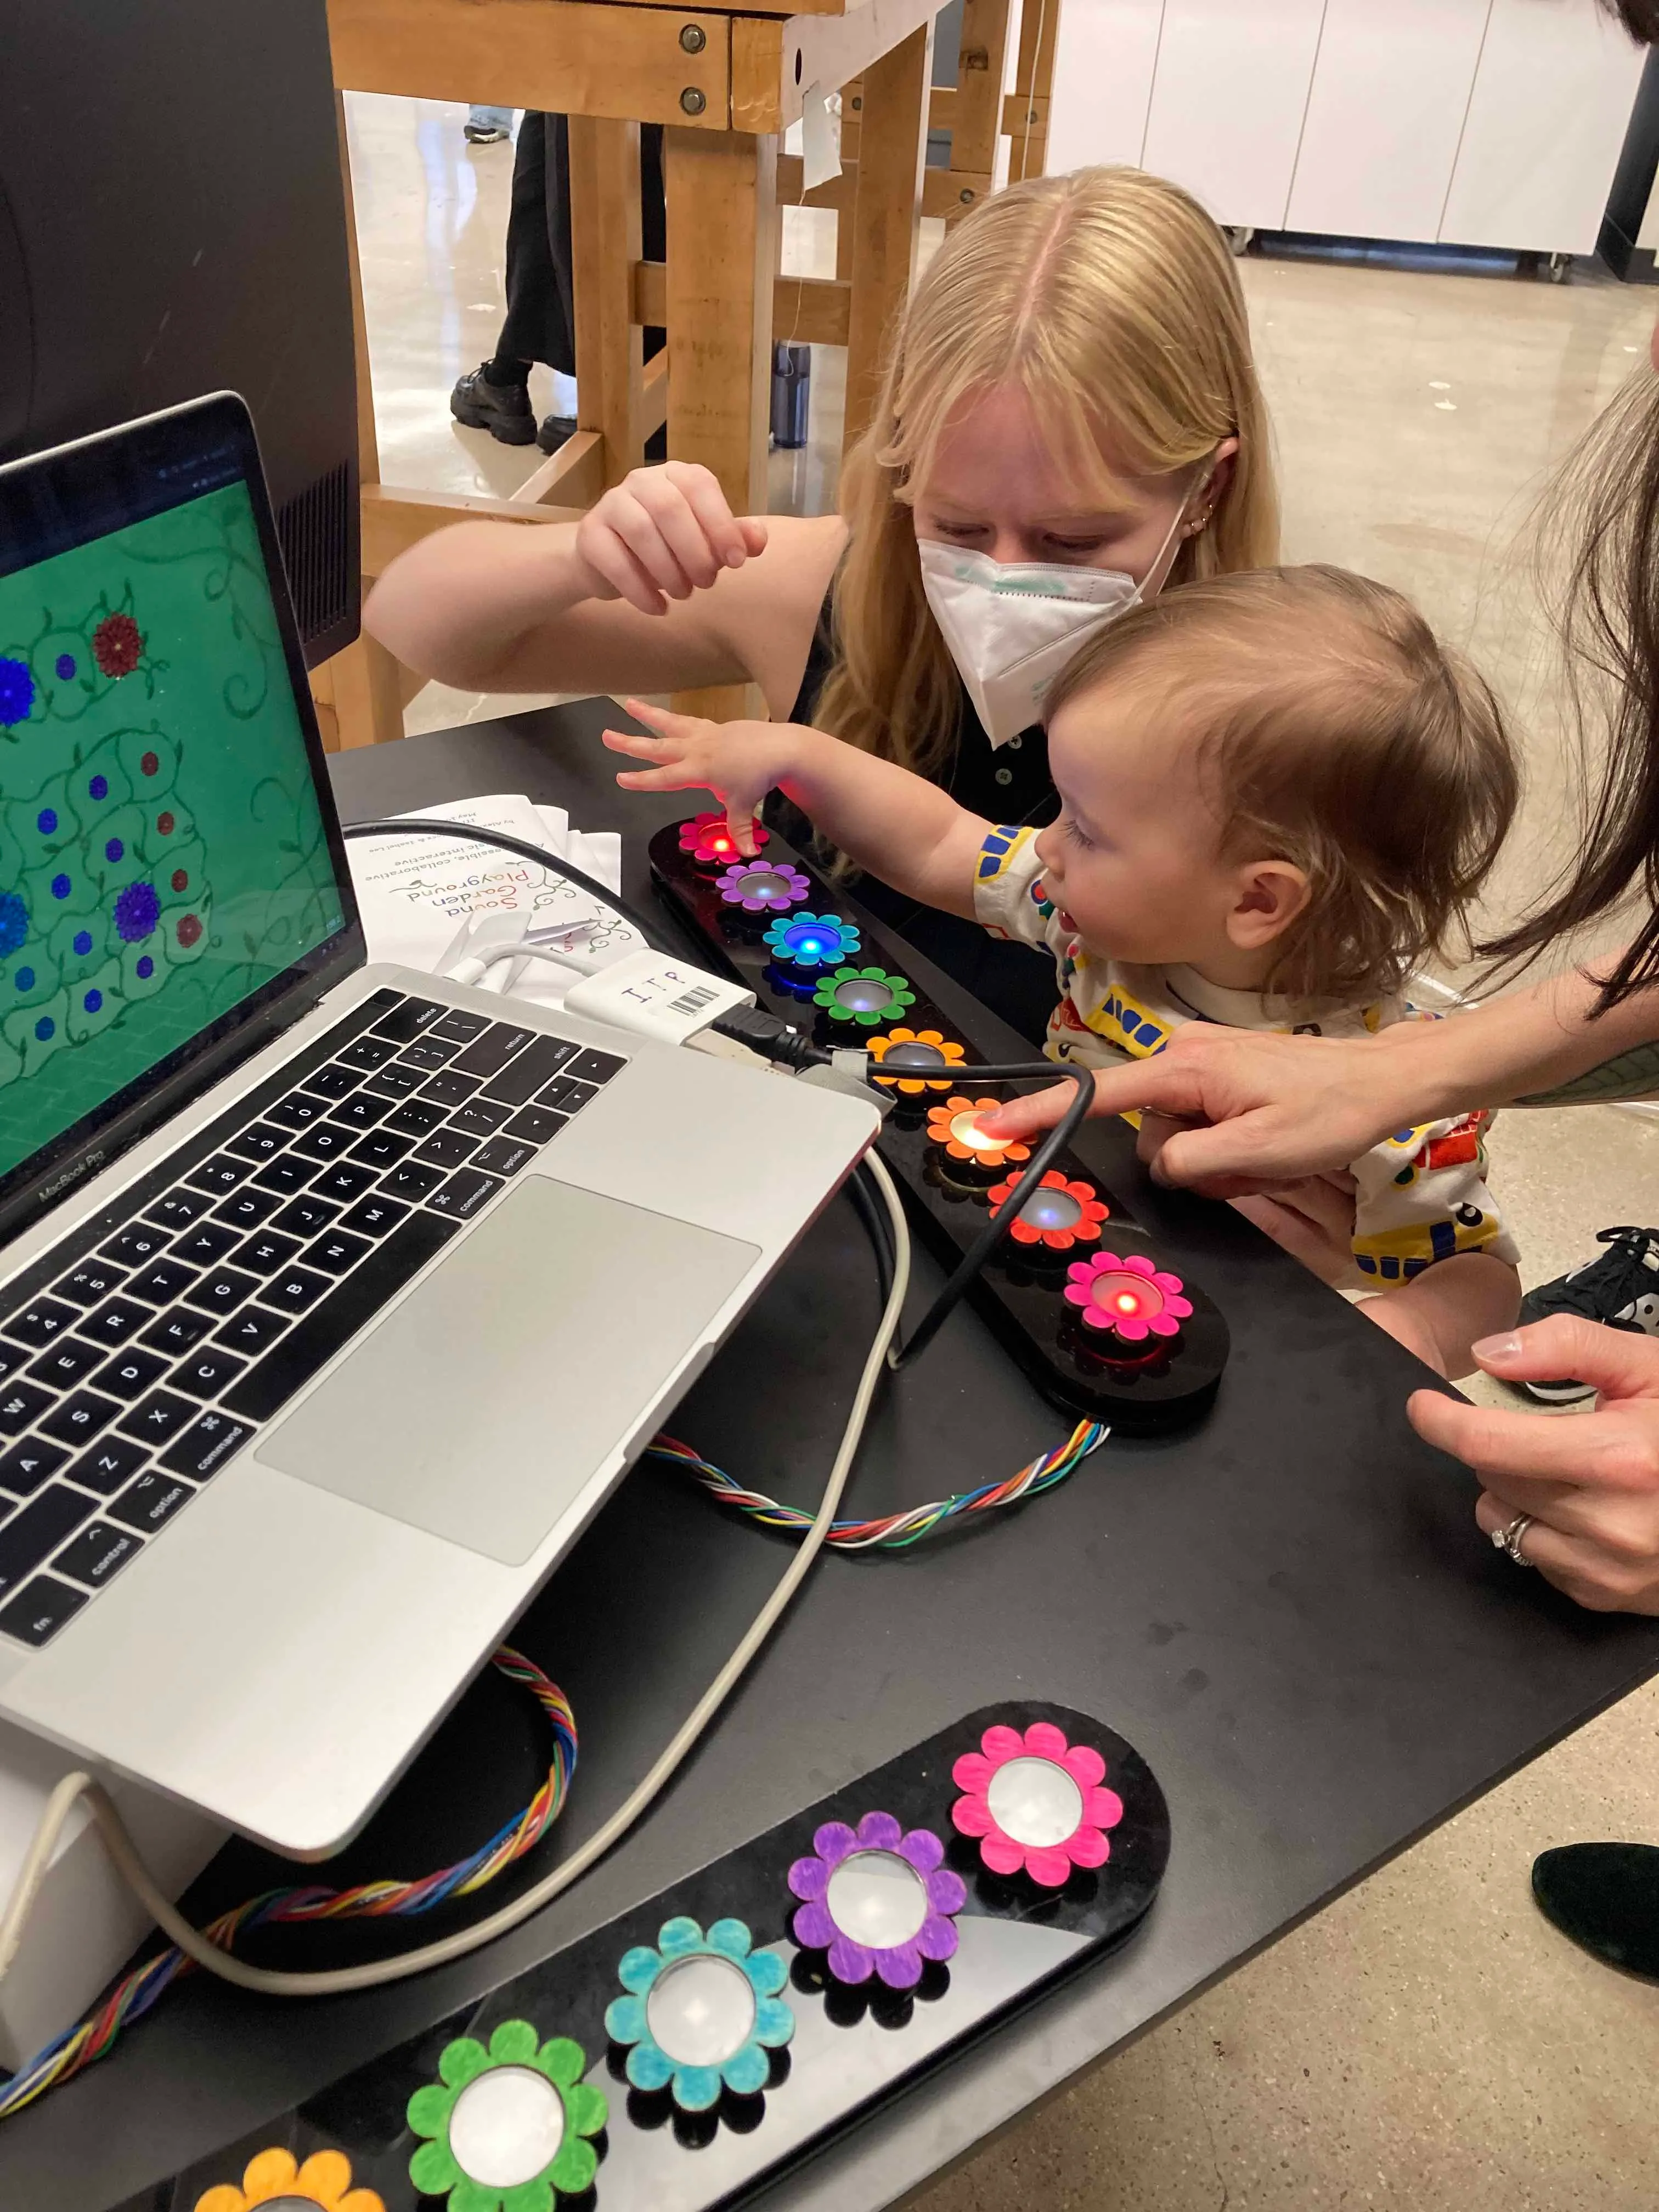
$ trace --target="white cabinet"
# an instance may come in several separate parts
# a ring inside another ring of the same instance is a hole
[[[1457,161],[1437,235],[1446,242],[1565,252],[1593,252],[1643,66],[1643,56],[1614,22],[1579,0],[1493,0]]]
[[[1258,228],[1283,228],[1327,0],[1164,0],[1161,36],[1142,159],[1144,167],[1187,185],[1207,207],[1228,209],[1227,222]]]
[[[1489,0],[1327,0],[1316,70],[1308,105],[1285,227],[1297,231],[1418,240],[1436,239],[1480,58]]]
[[[1593,0],[1062,0],[1048,158],[1054,171],[1102,161],[1136,163],[1187,185],[1224,224],[1328,234],[1565,252],[1593,251],[1643,66],[1643,53]]]

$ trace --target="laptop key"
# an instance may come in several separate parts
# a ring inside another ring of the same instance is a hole
[[[455,1232],[454,1224],[430,1213],[413,1213],[385,1239],[358,1267],[350,1272],[255,1367],[225,1395],[225,1403],[232,1413],[255,1421],[268,1419],[301,1388],[440,1250]]]
[[[382,1128],[371,1132],[360,1139],[352,1148],[349,1158],[380,1170],[396,1165],[412,1148],[415,1139]]]
[[[509,1176],[515,1174],[536,1155],[537,1146],[524,1140],[503,1136],[489,1139],[474,1156],[470,1166],[497,1176]]]
[[[605,1084],[628,1063],[623,1057],[605,1051],[588,1048],[581,1052],[571,1064],[568,1072],[574,1077],[598,1085]]]
[[[295,1091],[268,1110],[268,1119],[293,1129],[300,1129],[321,1118],[326,1110],[324,1102],[302,1091]]]
[[[396,1054],[398,1047],[392,1040],[371,1034],[360,1038],[337,1055],[343,1063],[368,1071],[375,1070]]]
[[[394,1063],[377,1072],[366,1084],[365,1090],[392,1097],[402,1097],[420,1089],[424,1079],[422,1071]]]
[[[78,1391],[58,1405],[39,1424],[44,1433],[67,1446],[76,1449],[93,1441],[121,1410],[117,1401],[89,1391]]]
[[[394,1198],[417,1200],[425,1197],[445,1179],[441,1169],[406,1162],[383,1177],[380,1188],[381,1192]]]
[[[443,1069],[461,1048],[453,1042],[429,1038],[423,1038],[409,1046],[398,1057],[398,1064],[420,1070],[433,1071]]]
[[[350,1203],[374,1186],[380,1172],[379,1169],[360,1161],[347,1160],[325,1168],[312,1187],[323,1196],[342,1203]]]
[[[340,1225],[343,1231],[373,1238],[386,1234],[408,1215],[409,1207],[398,1201],[387,1199],[377,1193],[362,1199],[343,1217]]]
[[[444,1016],[449,1010],[441,1004],[410,997],[374,1024],[372,1034],[390,1038],[398,1042],[406,1043]]]
[[[467,1160],[476,1148],[477,1140],[451,1128],[446,1128],[434,1133],[418,1148],[415,1155],[417,1161],[441,1167],[453,1167]]]
[[[167,1371],[170,1361],[154,1352],[135,1346],[108,1359],[92,1379],[100,1391],[131,1404]],[[204,1328],[208,1325],[203,1316],[181,1315],[176,1318],[188,1322],[193,1330],[198,1323]]]
[[[17,1437],[53,1403],[52,1394],[27,1382],[15,1382],[0,1390],[0,1435]]]
[[[32,1361],[33,1355],[28,1347],[7,1344],[0,1340],[0,1384],[21,1372]]]
[[[105,1437],[94,1449],[82,1455],[67,1469],[65,1479],[107,1497],[121,1488],[147,1461],[147,1449],[132,1440],[116,1434]]]
[[[269,1276],[292,1260],[301,1249],[299,1240],[278,1232],[268,1230],[248,1239],[237,1251],[236,1264],[262,1276]]]
[[[392,1102],[383,1097],[366,1092],[358,1092],[331,1109],[328,1118],[331,1122],[357,1131],[372,1128],[390,1111]]]
[[[227,1223],[216,1221],[203,1222],[175,1242],[170,1256],[195,1267],[210,1267],[226,1256],[242,1240],[237,1230]]]
[[[596,1086],[564,1076],[545,1086],[538,1095],[537,1103],[569,1115],[577,1112],[598,1094]]]
[[[293,1152],[308,1159],[320,1163],[338,1156],[347,1151],[354,1140],[354,1133],[332,1122],[322,1122],[302,1133],[295,1141]]]
[[[127,1226],[103,1247],[100,1256],[126,1267],[136,1267],[155,1257],[170,1242],[173,1231],[140,1220]]]
[[[7,1319],[3,1324],[7,1334],[34,1349],[42,1348],[81,1321],[82,1316],[73,1305],[49,1297],[37,1300]]]
[[[52,1577],[42,1575],[33,1579],[0,1613],[0,1630],[33,1646],[42,1647],[86,1602],[86,1593]]]
[[[74,1387],[104,1361],[102,1351],[76,1338],[65,1338],[52,1345],[32,1361],[27,1370],[30,1379],[47,1386],[67,1389]]]
[[[167,1257],[135,1273],[125,1285],[130,1295],[158,1307],[173,1303],[199,1279],[199,1271]]]
[[[253,1173],[253,1163],[222,1152],[190,1171],[189,1181],[197,1187],[220,1194],[234,1190]]]
[[[404,1102],[386,1121],[383,1131],[406,1134],[412,1138],[424,1135],[444,1122],[447,1110],[441,1103],[422,1097]]]
[[[201,1413],[194,1424],[162,1455],[161,1467],[198,1483],[210,1479],[253,1432],[252,1426],[216,1409]]]
[[[263,1164],[282,1151],[291,1137],[291,1130],[268,1121],[259,1121],[226,1141],[227,1151]]]
[[[84,1261],[53,1285],[53,1294],[84,1307],[93,1304],[118,1287],[125,1279],[125,1271],[100,1259],[91,1259]]]
[[[538,1033],[534,1030],[494,1022],[466,1048],[454,1064],[458,1072],[489,1079],[497,1074],[507,1063],[534,1040]]]
[[[283,1269],[260,1289],[258,1301],[284,1313],[297,1315],[307,1311],[331,1287],[328,1278],[300,1267]]]
[[[469,1134],[483,1137],[492,1136],[508,1118],[511,1109],[507,1105],[480,1098],[471,1101],[457,1110],[451,1117],[450,1127]]]
[[[258,1188],[249,1188],[238,1192],[215,1209],[215,1218],[246,1231],[262,1226],[282,1205],[282,1196],[277,1193]]]
[[[138,1477],[106,1508],[111,1517],[147,1535],[161,1527],[193,1493],[187,1483],[151,1469]],[[0,1528],[0,1539],[6,1532]]]
[[[211,1344],[191,1356],[179,1364],[170,1378],[173,1388],[202,1400],[216,1397],[245,1370],[246,1362]]]
[[[460,1170],[426,1201],[428,1206],[437,1211],[471,1218],[503,1185],[500,1180],[470,1167]]]
[[[210,1317],[182,1307],[155,1320],[144,1332],[140,1343],[161,1353],[177,1357],[189,1351],[214,1326]]]
[[[117,1295],[80,1319],[76,1332],[111,1348],[125,1344],[152,1319],[151,1309]]]
[[[233,1311],[258,1286],[257,1278],[245,1272],[222,1265],[208,1275],[187,1294],[186,1303],[204,1313],[223,1314]]]
[[[334,1277],[343,1273],[372,1249],[368,1242],[363,1238],[337,1230],[318,1239],[305,1253],[306,1264]]]
[[[538,1036],[523,1053],[516,1056],[486,1086],[486,1097],[513,1105],[522,1105],[532,1098],[550,1079],[560,1073],[578,1049],[572,1042],[558,1037]]]
[[[32,1436],[14,1443],[0,1455],[0,1487],[17,1497],[29,1497],[52,1474],[58,1472],[71,1456],[61,1445]]]
[[[531,1106],[522,1109],[506,1124],[505,1134],[510,1137],[518,1137],[538,1146],[549,1141],[567,1122],[567,1116],[543,1107]]]
[[[421,1095],[422,1100],[435,1103],[448,1109],[463,1104],[481,1088],[480,1079],[471,1076],[447,1073],[428,1082]]]
[[[489,1017],[462,1009],[451,1009],[433,1027],[432,1035],[461,1043],[468,1043],[489,1026]]]
[[[289,1153],[280,1156],[260,1170],[254,1178],[255,1186],[283,1198],[301,1189],[315,1173],[316,1162]]]
[[[215,1340],[254,1357],[264,1352],[281,1337],[289,1324],[287,1317],[257,1305],[248,1305],[216,1332]]]
[[[173,1438],[190,1421],[198,1409],[189,1401],[166,1389],[156,1390],[130,1411],[119,1424],[118,1431],[155,1448]]]
[[[314,1235],[332,1224],[338,1215],[339,1207],[310,1194],[295,1200],[275,1216],[270,1225],[274,1230],[304,1239]]]
[[[358,1086],[363,1079],[362,1071],[331,1063],[319,1068],[303,1079],[302,1090],[317,1097],[328,1099],[338,1099]]]
[[[135,1534],[96,1521],[82,1531],[51,1563],[55,1571],[96,1589],[109,1581],[141,1547]]]
[[[97,1510],[93,1498],[61,1484],[52,1484],[0,1528],[0,1595],[9,1595]]]
[[[177,1230],[185,1228],[209,1211],[212,1200],[198,1192],[181,1186],[151,1205],[149,1212],[155,1219]]]

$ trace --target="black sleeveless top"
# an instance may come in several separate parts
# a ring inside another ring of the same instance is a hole
[[[1046,952],[994,938],[973,921],[922,905],[872,875],[860,874],[850,882],[860,901],[1034,1044],[1041,1045],[1058,995],[1054,962]],[[1046,731],[1036,724],[994,750],[963,689],[954,746],[939,782],[959,805],[995,823],[1044,825],[1054,818],[1059,805],[1049,776]],[[826,595],[790,719],[810,725],[833,660],[830,599]],[[775,793],[766,807],[766,820],[793,842],[823,857],[829,853],[799,811]]]

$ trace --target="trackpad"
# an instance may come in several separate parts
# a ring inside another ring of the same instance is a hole
[[[510,1565],[526,1562],[605,1459],[634,1434],[656,1395],[759,1256],[759,1247],[532,1173],[479,1225],[449,1248],[439,1265],[256,1449],[260,1462]]]

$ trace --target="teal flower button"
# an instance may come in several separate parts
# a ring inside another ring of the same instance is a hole
[[[407,2124],[425,2141],[410,2161],[410,2179],[423,2195],[447,2197],[447,2212],[553,2212],[556,2195],[578,2196],[592,2185],[599,2160],[589,2138],[605,2128],[608,2108],[605,2094],[581,2081],[588,2063],[580,2045],[567,2037],[540,2043],[536,2028],[521,2020],[499,2024],[487,2048],[471,2038],[461,2037],[447,2045],[439,2060],[440,2081],[417,2089],[407,2106]]]
[[[690,1917],[678,1917],[663,1924],[657,1949],[635,1946],[619,1961],[618,1976],[627,1994],[611,2002],[605,2014],[606,2031],[615,2044],[629,2047],[626,2074],[632,2086],[647,2093],[669,2088],[677,2105],[689,2112],[707,2112],[718,2103],[723,2086],[744,2096],[763,2091],[770,2075],[769,2051],[789,2042],[796,2027],[792,2008],[778,1996],[787,1978],[784,1961],[772,1952],[754,1953],[749,1927],[733,1917],[717,1921],[707,1933]]]

